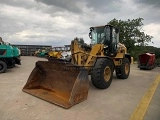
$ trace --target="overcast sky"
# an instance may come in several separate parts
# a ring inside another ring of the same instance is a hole
[[[88,36],[89,29],[91,26],[95,26],[104,25],[114,18],[123,20],[140,18],[138,17],[144,18],[143,22],[144,24],[143,28],[144,32],[155,37],[151,40],[155,43],[153,44],[151,43],[149,44],[158,47],[160,47],[160,0],[82,0],[78,1],[72,0],[0,0],[0,35],[4,41],[9,42],[13,44],[29,44],[61,46],[68,44],[76,37],[83,38],[87,44],[91,42]]]

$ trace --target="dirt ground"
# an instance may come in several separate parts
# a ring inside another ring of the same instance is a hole
[[[160,67],[156,67],[155,69],[151,70],[140,70],[137,68],[137,64],[131,64],[131,70],[130,75],[128,79],[124,80],[117,79],[115,73],[114,75],[112,83],[110,87],[104,90],[100,90],[96,88],[90,83],[90,87],[88,96],[87,100],[76,105],[69,109],[65,109],[30,95],[21,91],[23,87],[27,81],[28,77],[35,65],[35,61],[41,60],[45,61],[46,59],[42,58],[22,56],[21,59],[23,64],[19,66],[18,65],[14,68],[6,70],[6,73],[0,74],[0,120],[128,120],[136,107],[140,100],[154,80],[156,76],[160,74]]]

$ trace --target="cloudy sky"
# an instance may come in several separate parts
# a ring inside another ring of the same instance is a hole
[[[123,20],[140,18],[138,17],[144,18],[143,22],[144,24],[143,28],[144,32],[155,37],[151,40],[155,43],[153,44],[151,43],[149,44],[160,48],[160,4],[160,0],[98,0],[82,0],[78,1],[72,0],[0,0],[0,35],[4,41],[9,42],[13,44],[30,44],[60,46],[62,46],[66,44],[70,44],[70,41],[74,39],[75,37],[79,37],[84,39],[86,43],[90,43],[90,40],[88,36],[89,29],[91,26],[104,25],[108,22],[114,18]]]

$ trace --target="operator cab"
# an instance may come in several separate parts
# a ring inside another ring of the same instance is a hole
[[[106,26],[91,27],[90,30],[89,36],[91,40],[91,44],[93,45],[98,44],[104,44],[104,54],[110,56],[116,56],[117,50],[117,45],[119,41],[119,33],[118,29],[115,28],[111,25],[104,25]]]

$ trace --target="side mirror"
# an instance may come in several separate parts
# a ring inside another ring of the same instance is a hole
[[[89,38],[92,39],[91,30],[89,33]]]
[[[89,34],[89,38],[92,39],[92,34],[91,33],[94,29],[94,27],[91,27],[90,30]]]

